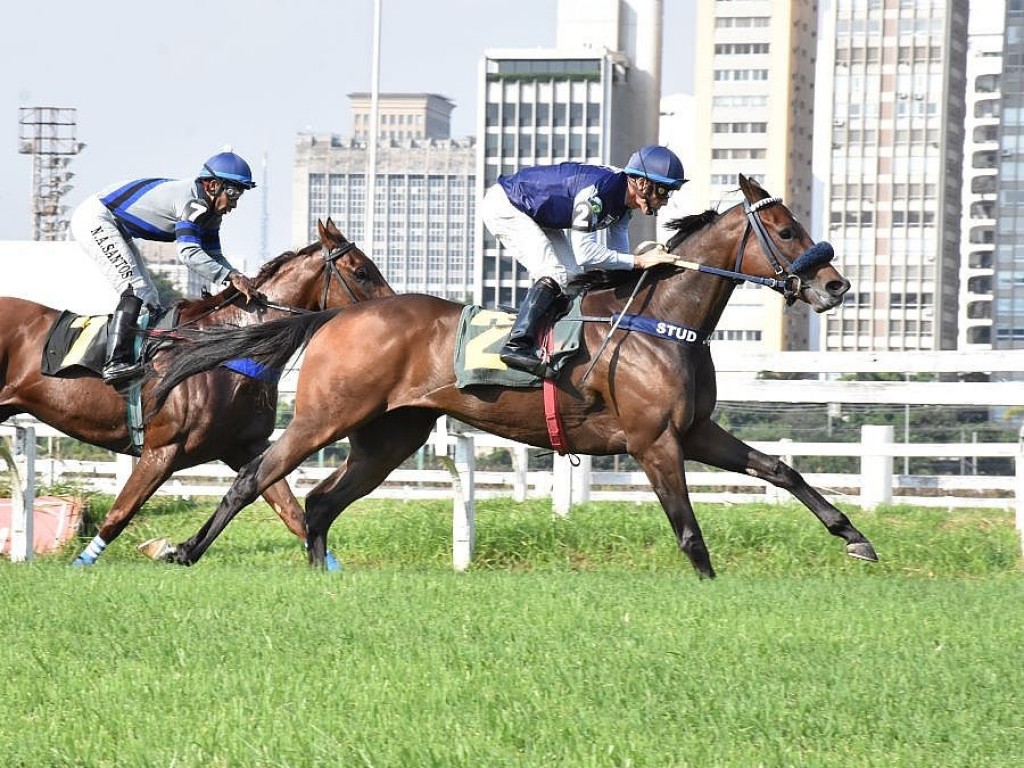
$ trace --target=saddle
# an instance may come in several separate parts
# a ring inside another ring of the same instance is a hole
[[[43,347],[41,370],[43,375],[61,378],[77,378],[83,375],[101,377],[106,354],[107,338],[112,315],[86,316],[63,310],[52,326]],[[157,317],[142,312],[138,323],[140,330],[173,328],[177,324],[178,310],[174,308]],[[135,345],[135,361],[148,359],[160,342],[155,339],[145,340],[141,333]]]
[[[487,309],[471,304],[463,309],[456,331],[454,362],[457,387],[461,389],[472,386],[540,387],[545,380],[531,373],[507,367],[500,359],[499,352],[508,337],[515,320],[515,314],[507,311]],[[553,337],[549,365],[554,371],[558,372],[579,349],[582,330],[581,296],[571,300],[566,311],[557,318],[551,330]]]

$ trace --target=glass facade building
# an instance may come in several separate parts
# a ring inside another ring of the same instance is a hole
[[[1024,128],[1021,123],[1024,116],[1024,0],[1006,0],[1005,43],[1000,91],[1001,98],[990,106],[999,113],[998,157],[993,158],[998,165],[997,191],[994,234],[994,295],[992,317],[992,347],[998,349],[1024,349]]]

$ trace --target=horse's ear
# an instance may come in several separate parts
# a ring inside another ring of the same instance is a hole
[[[740,188],[748,202],[752,203],[769,196],[767,192],[753,179],[746,176],[742,173],[738,174]]]
[[[328,238],[329,231],[322,220],[318,218],[318,236],[323,244]],[[330,224],[330,219],[328,219],[328,224]]]
[[[327,221],[326,230],[332,237],[334,240],[347,241],[345,236],[333,221],[333,220],[330,216]]]

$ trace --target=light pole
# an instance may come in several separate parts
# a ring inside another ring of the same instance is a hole
[[[380,45],[381,41],[381,22],[382,0],[374,0],[374,13],[371,80],[370,128],[368,135],[368,165],[366,181],[365,226],[364,240],[371,255],[375,252],[374,234],[375,218],[377,158],[378,143],[380,131],[379,118]]]
[[[86,145],[76,140],[76,108],[22,107],[19,111],[19,153],[33,155],[31,208],[33,240],[63,240],[68,227],[67,206],[61,204],[62,199],[71,191],[74,174],[67,168],[73,156],[79,153]]]

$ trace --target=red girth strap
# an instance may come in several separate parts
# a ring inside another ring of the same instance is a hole
[[[557,402],[557,386],[554,378],[543,378],[543,397],[546,423],[552,448],[562,455],[569,453],[569,447]],[[544,350],[545,362],[549,363],[553,345],[553,323],[543,331],[540,347]]]

